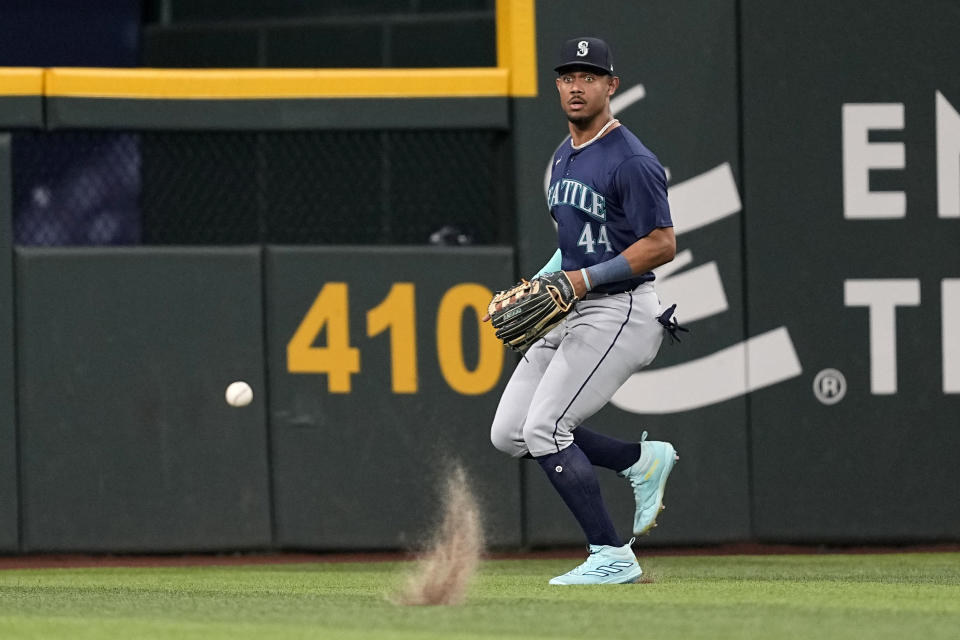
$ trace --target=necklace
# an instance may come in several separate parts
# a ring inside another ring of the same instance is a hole
[[[614,124],[620,122],[615,118],[611,118],[597,133],[594,137],[587,141],[579,145],[574,145],[571,138],[571,145],[573,149],[577,150],[581,149],[597,140],[599,138],[606,132],[606,130]]]

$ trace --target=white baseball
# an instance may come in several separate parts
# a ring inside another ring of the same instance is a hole
[[[243,381],[234,381],[226,389],[225,394],[226,402],[230,405],[236,407],[242,407],[250,404],[253,398],[253,392],[249,384]]]

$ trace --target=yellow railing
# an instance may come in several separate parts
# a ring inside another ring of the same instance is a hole
[[[535,0],[498,0],[496,6],[497,66],[485,68],[372,69],[189,69],[26,68],[0,68],[0,96],[44,95],[54,97],[69,97],[205,99],[459,97],[536,96]]]

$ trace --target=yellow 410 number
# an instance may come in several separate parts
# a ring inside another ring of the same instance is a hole
[[[457,285],[446,291],[438,307],[436,322],[437,356],[441,373],[449,386],[457,392],[466,395],[484,394],[494,387],[501,376],[504,350],[489,324],[480,322],[492,293],[480,284],[466,283]],[[291,373],[327,374],[330,393],[350,393],[352,375],[360,372],[360,350],[350,345],[348,284],[343,282],[329,282],[324,285],[287,345],[287,369]],[[403,282],[393,284],[384,300],[366,313],[366,336],[373,337],[389,331],[392,391],[399,394],[417,393],[419,388],[416,328],[415,283]],[[478,362],[472,370],[463,358],[462,318],[467,308],[471,311],[478,324]],[[315,346],[318,337],[326,329],[326,346]]]

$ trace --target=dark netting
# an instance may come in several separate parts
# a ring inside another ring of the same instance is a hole
[[[65,132],[16,134],[14,144],[15,241],[22,245],[180,244],[246,244],[251,243],[324,244],[510,244],[513,226],[506,133],[494,131],[465,130],[461,131],[347,131],[190,133],[174,132],[113,133]]]
[[[256,133],[143,133],[142,138],[143,191],[142,196],[143,243],[148,244],[236,244],[255,243],[261,241],[266,210],[259,177]]]
[[[458,230],[474,243],[486,244],[506,241],[498,231],[499,217],[511,209],[498,203],[499,185],[509,180],[500,161],[506,137],[488,131],[457,131],[363,132],[348,131],[301,134],[292,133],[272,134],[265,139],[266,194],[273,207],[270,215],[269,242],[284,243],[415,244],[429,242],[432,234],[447,227]]]
[[[265,135],[263,140],[264,170],[264,190],[273,204],[268,235],[272,243],[314,243],[367,244],[389,241],[379,231],[384,217],[389,216],[389,162],[388,133],[372,132],[330,131],[332,132],[282,133]]]

